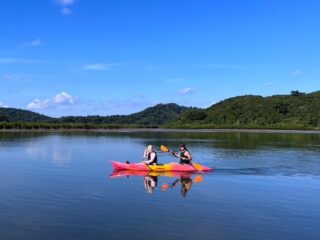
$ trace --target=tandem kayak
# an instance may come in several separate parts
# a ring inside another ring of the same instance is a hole
[[[212,171],[212,168],[195,163],[189,164],[185,164],[171,163],[167,164],[151,165],[147,165],[144,163],[125,163],[113,161],[110,161],[116,171],[124,170],[145,171],[168,172],[166,171],[181,172],[192,172],[203,171],[205,172]]]

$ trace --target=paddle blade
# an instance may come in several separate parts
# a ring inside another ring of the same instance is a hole
[[[160,147],[161,151],[165,152],[169,152],[169,150],[166,146],[162,145]]]
[[[201,175],[197,175],[194,179],[193,181],[196,183],[204,182],[203,181],[203,176]]]
[[[162,191],[166,191],[169,187],[170,186],[166,183],[165,182],[162,186]]]
[[[192,166],[198,171],[203,171],[204,169],[202,165],[197,163],[192,163]]]

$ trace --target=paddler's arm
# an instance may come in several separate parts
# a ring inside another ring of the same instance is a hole
[[[147,151],[147,147],[144,151],[143,157],[143,161],[147,160],[148,155]]]
[[[175,152],[171,150],[172,151],[170,151],[172,155],[178,158],[180,158],[180,156]]]

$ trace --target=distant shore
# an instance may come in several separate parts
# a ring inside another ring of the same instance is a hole
[[[277,133],[300,134],[320,134],[320,130],[283,130],[273,129],[275,130],[269,129],[176,129],[154,128],[122,128],[118,129],[0,129],[0,133],[54,133],[77,132],[81,132],[86,133],[84,132],[114,133],[128,133],[145,132],[149,132],[176,133],[174,132],[181,133],[221,133],[225,132],[236,133]]]

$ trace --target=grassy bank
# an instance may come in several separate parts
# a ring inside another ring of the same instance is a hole
[[[164,126],[164,128],[173,129],[259,129],[264,130],[262,129],[271,130],[320,130],[320,128],[318,127],[312,127],[307,125],[299,124],[286,124],[282,123],[263,125],[249,124],[245,125],[233,124],[227,125],[205,124],[180,124],[172,123]]]

